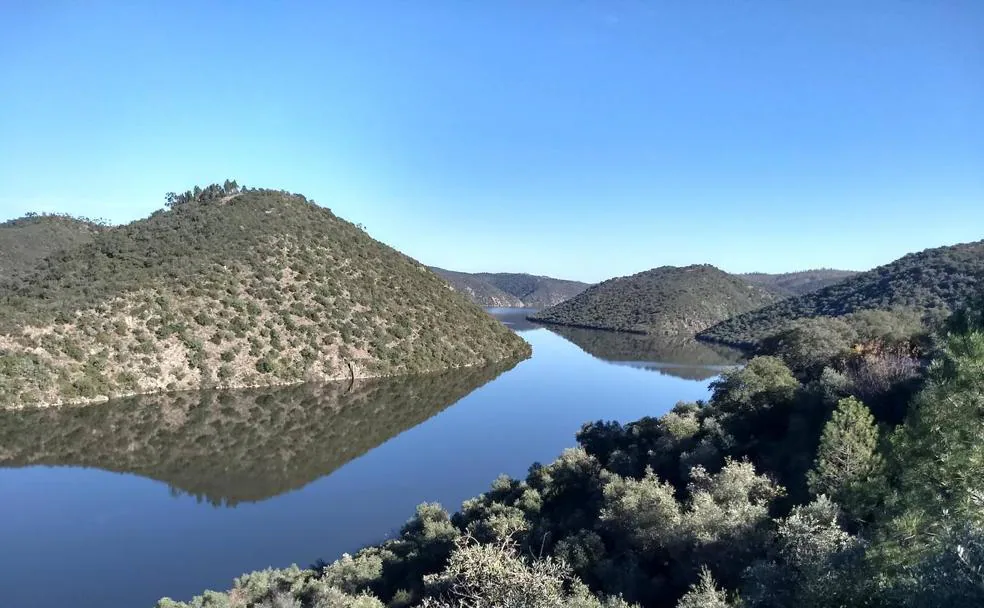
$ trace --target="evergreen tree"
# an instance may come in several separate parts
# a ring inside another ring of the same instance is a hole
[[[895,482],[895,495],[889,504],[891,517],[879,524],[870,557],[891,599],[917,606],[979,606],[984,602],[984,563],[981,538],[984,527],[984,324],[979,307],[954,315],[940,355],[930,369],[930,381],[912,405],[905,423],[893,437],[892,466]]]
[[[701,572],[699,581],[691,587],[689,591],[682,597],[677,604],[677,608],[728,608],[730,605],[727,600],[726,593],[718,588],[711,574],[708,569],[704,568]]]
[[[877,490],[883,469],[882,457],[877,453],[878,433],[872,414],[864,404],[855,398],[851,397],[840,400],[831,420],[824,426],[814,468],[808,474],[807,479],[810,490],[814,495],[827,495],[843,507],[848,514],[859,520],[867,516],[878,494]]]

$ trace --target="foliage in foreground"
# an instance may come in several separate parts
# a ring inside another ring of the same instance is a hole
[[[624,425],[602,422],[586,424],[578,435],[579,444],[548,465],[533,464],[525,480],[499,477],[488,492],[469,501],[453,517],[436,505],[421,505],[396,538],[310,570],[271,571],[240,579],[228,594],[207,594],[184,604],[162,600],[160,607],[381,605],[558,607],[562,606],[795,607],[980,606],[984,601],[984,328],[978,313],[954,317],[929,357],[915,357],[919,335],[884,338],[879,349],[849,349],[831,356],[821,366],[791,367],[781,356],[761,355],[713,384],[713,396],[708,403],[682,403],[660,418],[646,418]],[[860,361],[884,372],[873,360],[910,352],[916,377],[888,374],[877,381],[848,373]],[[861,394],[879,407],[869,408]]]

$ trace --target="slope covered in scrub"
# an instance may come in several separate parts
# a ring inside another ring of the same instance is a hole
[[[528,345],[417,262],[368,236],[363,230],[302,196],[274,190],[240,190],[227,184],[169,196],[168,208],[141,220],[98,233],[90,242],[52,254],[38,270],[0,286],[0,404],[9,406],[89,401],[127,394],[201,388],[257,386],[430,371],[480,364],[528,355]]]

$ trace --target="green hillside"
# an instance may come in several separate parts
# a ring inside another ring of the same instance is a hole
[[[784,297],[791,297],[801,295],[827,287],[859,273],[855,271],[825,269],[819,269],[777,274],[759,273],[745,273],[738,276],[750,283],[757,285]]]
[[[709,265],[695,265],[684,267],[664,266],[630,276],[611,279],[589,288],[571,299],[530,316],[535,321],[582,327],[664,335],[692,335],[724,319],[775,302],[778,296]]]
[[[507,363],[434,373],[365,380],[229,391],[182,392],[132,397],[81,407],[0,410],[0,466],[12,467],[37,465],[91,467],[152,478],[220,506],[265,499],[301,487],[333,471],[398,434],[425,421],[514,365]]]
[[[527,355],[528,345],[444,283],[426,267],[369,237],[364,231],[300,195],[271,190],[241,190],[228,183],[169,197],[169,207],[141,220],[97,234],[89,243],[53,254],[43,268],[0,287],[0,403],[5,406],[90,401],[126,394],[215,387],[242,387],[429,371],[480,364]]]
[[[698,335],[702,339],[742,347],[752,347],[797,319],[817,317],[835,317],[862,310],[887,310],[897,308],[915,308],[940,316],[963,303],[981,289],[984,276],[984,241],[936,248],[907,255],[895,261],[849,278],[817,291],[779,302],[767,307],[740,315],[722,322]]]
[[[61,215],[46,215],[30,214],[23,217],[0,223],[0,281],[9,280],[16,275],[32,270],[42,259],[57,251],[73,247],[89,241],[97,234],[106,229],[103,225],[87,220]]]
[[[562,302],[584,291],[590,285],[580,282],[520,273],[464,273],[432,267],[435,272],[447,279],[454,289],[465,294],[474,302],[483,306],[545,308]]]

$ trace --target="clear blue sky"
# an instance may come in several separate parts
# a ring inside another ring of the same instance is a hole
[[[866,269],[917,249],[984,238],[984,2],[977,0],[626,2],[577,0],[330,2],[73,2],[0,0],[0,216],[8,218],[33,210],[60,211],[125,222],[147,215],[163,204],[163,193],[232,177],[245,184],[300,191],[422,262],[463,270],[525,271],[593,281],[665,264],[712,263],[730,271],[782,271],[821,266]]]

